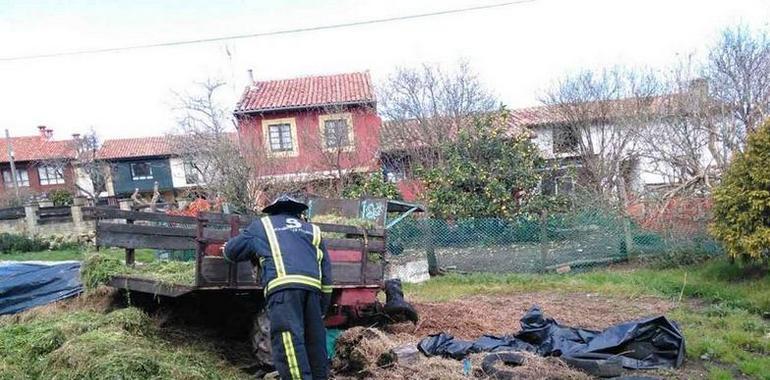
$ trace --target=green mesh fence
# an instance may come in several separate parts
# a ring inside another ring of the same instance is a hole
[[[492,218],[472,218],[453,221],[434,219],[407,219],[389,229],[388,248],[396,263],[425,257],[428,252],[434,252],[440,267],[466,272],[536,272],[569,267],[573,270],[622,261],[632,256],[641,258],[680,259],[677,255],[715,255],[721,253],[720,246],[706,234],[706,220],[687,224],[687,229],[647,227],[629,218],[598,211],[582,211],[541,216],[523,216],[512,220]]]

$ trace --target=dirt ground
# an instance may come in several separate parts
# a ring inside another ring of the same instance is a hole
[[[519,320],[533,304],[539,305],[547,316],[555,319],[562,325],[600,330],[621,322],[649,316],[664,314],[675,306],[672,302],[652,297],[626,298],[587,293],[530,292],[521,294],[495,297],[489,296],[476,296],[448,302],[414,302],[420,313],[421,320],[417,325],[403,324],[388,326],[385,330],[395,345],[416,343],[421,338],[433,333],[446,332],[463,339],[474,339],[485,333],[502,335],[516,332],[520,329]],[[513,371],[523,378],[586,378],[560,366],[554,359],[530,358],[526,367]],[[684,367],[674,371],[661,371],[629,372],[628,375],[650,376],[654,378],[677,379],[698,379],[707,377],[707,372],[700,362],[686,361]],[[388,377],[387,372],[376,372],[374,378],[412,379],[420,378],[418,374],[405,375],[403,371],[394,371]],[[441,360],[428,363],[433,367],[442,366],[459,371],[462,367],[459,362]],[[554,377],[553,371],[558,371],[559,375]]]

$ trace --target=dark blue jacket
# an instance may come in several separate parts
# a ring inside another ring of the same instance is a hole
[[[255,221],[237,236],[229,240],[225,247],[224,254],[225,259],[235,262],[247,261],[258,262],[260,269],[260,281],[265,290],[266,295],[285,288],[300,288],[314,290],[330,295],[332,290],[331,263],[318,226],[305,222],[293,215],[278,214],[267,216]]]

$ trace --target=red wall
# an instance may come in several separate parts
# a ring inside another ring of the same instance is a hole
[[[16,169],[27,169],[30,185],[29,187],[20,187],[20,191],[28,190],[36,192],[48,192],[55,189],[65,189],[74,192],[74,172],[71,165],[66,165],[64,172],[65,184],[49,185],[41,185],[40,182],[37,168],[34,164],[27,162],[16,163]],[[12,186],[6,189],[0,174],[0,193],[13,190]],[[0,166],[0,171],[5,170],[10,170],[9,164],[5,164]]]
[[[265,149],[263,138],[262,124],[263,120],[295,117],[297,135],[294,140],[298,145],[299,154],[295,157],[274,157],[268,159],[270,169],[265,170],[261,175],[273,175],[303,173],[310,173],[333,170],[334,166],[327,157],[329,153],[324,154],[321,145],[321,132],[319,128],[319,115],[326,114],[321,110],[304,110],[262,113],[238,117],[240,140],[248,146]],[[350,112],[352,117],[354,151],[340,155],[339,166],[345,169],[363,167],[373,170],[377,167],[377,160],[376,156],[379,148],[379,134],[381,121],[372,107],[357,106],[333,113]]]

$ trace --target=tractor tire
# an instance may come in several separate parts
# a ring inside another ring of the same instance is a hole
[[[252,352],[259,365],[265,368],[274,368],[271,352],[270,329],[270,323],[265,308],[253,316],[251,334]]]

